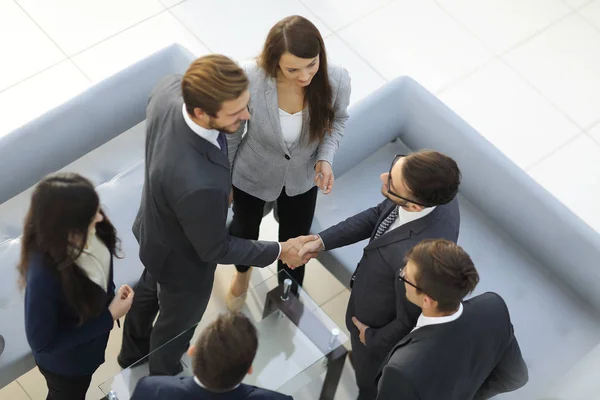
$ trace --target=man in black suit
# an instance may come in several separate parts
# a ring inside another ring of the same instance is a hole
[[[418,244],[407,254],[406,263],[397,280],[405,289],[408,300],[422,309],[415,329],[398,343],[390,353],[383,369],[379,384],[378,400],[440,400],[455,400],[488,399],[498,394],[518,389],[528,382],[528,371],[515,336],[506,304],[498,294],[488,292],[463,302],[463,298],[473,291],[479,280],[478,274],[469,255],[459,246],[446,240],[427,240]]]
[[[307,242],[300,253],[330,250],[370,238],[352,278],[351,286],[352,290],[346,314],[346,324],[351,334],[352,358],[359,390],[358,400],[373,400],[377,395],[376,375],[386,356],[393,346],[415,326],[420,309],[406,299],[403,286],[395,285],[400,267],[398,260],[402,260],[408,250],[421,240],[429,238],[441,238],[457,241],[459,232],[460,216],[456,196],[460,182],[460,171],[454,160],[436,151],[424,150],[406,156],[398,155],[393,159],[389,172],[381,175],[383,202],[319,233],[321,240]]]
[[[212,289],[216,263],[250,265],[264,267],[280,259],[287,264],[303,265],[292,240],[284,243],[254,241],[230,237],[226,228],[226,221],[231,190],[231,173],[228,159],[225,134],[235,132],[243,120],[249,119],[248,104],[249,99],[248,80],[243,70],[229,58],[219,55],[208,55],[200,58],[190,65],[184,76],[170,76],[161,81],[152,93],[147,106],[145,170],[145,179],[141,203],[133,228],[134,234],[140,245],[139,255],[145,269],[135,288],[136,296],[125,322],[122,348],[117,361],[124,369],[149,353],[150,373],[157,375],[175,375],[181,371],[180,358],[188,347],[193,332],[187,329],[199,321],[205,311]],[[168,341],[168,348],[158,353],[153,351]],[[160,307],[161,312],[152,326]],[[177,340],[169,341],[184,332]]]
[[[241,314],[226,314],[220,316],[208,326],[204,330],[197,340],[195,347],[190,348],[194,377],[150,377],[142,378],[138,383],[132,395],[130,400],[245,400],[292,400],[293,397],[241,383],[247,373],[252,373],[252,364],[258,348],[258,342],[257,331],[249,319]]]

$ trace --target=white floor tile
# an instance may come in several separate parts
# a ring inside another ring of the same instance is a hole
[[[57,44],[61,48],[70,56],[75,54],[163,10],[164,6],[157,0],[16,0],[27,12]]]
[[[3,114],[0,120],[0,138],[13,130],[68,100],[87,88],[90,84],[89,80],[77,69],[71,61],[66,60],[0,93],[0,110],[11,110]],[[35,99],[35,106],[32,106],[32,99]]]
[[[595,29],[579,15],[574,15],[547,29],[536,37],[503,56],[505,60],[552,102],[573,118],[580,127],[585,128],[589,126],[600,119],[600,32]]]
[[[181,21],[214,52],[220,53],[241,61],[257,56],[261,50],[268,32],[275,23],[284,18],[291,15],[301,15],[312,21],[320,31],[323,37],[327,36],[332,32],[323,23],[298,0],[259,0],[242,2],[237,0],[222,0],[218,1],[202,0],[187,0],[187,1],[171,9],[175,16]]]
[[[594,140],[595,139],[600,145],[600,123],[590,129],[588,132]]]
[[[330,28],[335,31],[344,27],[354,21],[390,2],[390,0],[373,0],[369,1],[359,0],[302,0],[302,2],[322,20]]]
[[[160,0],[162,4],[166,6],[167,7],[171,7],[183,2],[184,0]]]
[[[21,387],[17,381],[13,381],[13,382],[6,386],[0,389],[0,399],[15,400],[30,400],[30,397],[26,393]]]
[[[592,23],[596,28],[600,29],[600,0],[596,0],[583,7],[579,10],[579,14]]]
[[[66,58],[59,48],[44,34],[18,5],[12,1],[2,0],[0,4],[0,52],[2,60],[0,64],[0,92],[10,86],[52,65],[57,63]]]
[[[431,0],[420,0],[416,2],[408,0],[397,0],[349,26],[338,33],[348,44],[356,50],[388,80],[401,75],[409,75],[430,90],[434,92],[456,81],[487,61],[492,54],[474,37],[464,29]]]
[[[578,9],[585,5],[589,3],[594,0],[564,0],[566,4],[575,9]]]
[[[74,57],[73,61],[94,81],[99,81],[123,69],[141,59],[173,43],[179,43],[197,56],[208,54],[209,50],[167,10],[160,14],[145,21],[113,37],[98,44]]]
[[[442,92],[440,98],[449,106],[500,150],[522,168],[526,168],[560,146],[580,131],[578,127],[568,120],[563,113],[551,104],[525,81],[501,61],[494,61]]]
[[[439,4],[451,14],[471,32],[479,38],[497,54],[503,53],[520,42],[528,38],[547,26],[574,11],[561,0],[521,0],[517,1],[495,0],[437,0]]]
[[[343,66],[349,71],[352,81],[351,104],[352,104],[362,99],[381,86],[386,82],[377,72],[362,59],[347,45],[335,34],[328,37],[325,42],[328,58],[330,62]]]
[[[587,222],[593,229],[600,232],[600,209],[597,205],[597,200],[600,196],[600,146],[587,136],[583,135],[574,141],[566,145],[558,151],[532,168],[529,172],[532,177],[553,194],[583,220]]]

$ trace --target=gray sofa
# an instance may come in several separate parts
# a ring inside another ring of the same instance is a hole
[[[530,383],[520,391],[501,397],[508,399],[533,399],[554,391],[549,384],[562,378],[600,342],[600,295],[597,290],[600,279],[594,268],[600,255],[599,236],[538,185],[449,109],[410,78],[400,78],[390,83],[351,108],[346,133],[335,160],[336,185],[331,195],[319,197],[312,231],[316,232],[381,201],[379,174],[387,170],[394,154],[422,148],[433,148],[455,157],[463,172],[460,200],[462,216],[460,242],[474,258],[482,277],[478,292],[492,290],[501,294],[509,305],[518,338],[530,370]],[[116,284],[134,283],[143,268],[137,257],[137,246],[130,229],[139,201],[143,177],[144,120],[146,101],[153,86],[164,75],[183,72],[194,57],[180,46],[172,46],[117,74],[56,109],[0,139],[0,255],[2,274],[0,282],[0,334],[5,337],[6,347],[0,358],[0,388],[35,366],[24,335],[22,293],[18,290],[16,269],[22,221],[33,185],[47,173],[63,169],[82,173],[96,183],[103,204],[119,231],[126,257],[116,263]],[[363,243],[321,254],[321,261],[345,285],[361,255]]]

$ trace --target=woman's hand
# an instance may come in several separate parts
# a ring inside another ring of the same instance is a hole
[[[125,284],[120,287],[117,292],[115,296],[108,307],[110,312],[113,317],[113,320],[117,320],[124,316],[128,312],[131,307],[134,295],[134,291],[130,286]]]
[[[333,188],[334,180],[334,176],[331,165],[326,161],[321,160],[316,163],[315,170],[315,184],[322,190],[324,194],[329,194]]]

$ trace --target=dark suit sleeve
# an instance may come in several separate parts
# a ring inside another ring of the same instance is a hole
[[[377,206],[370,208],[351,217],[319,233],[319,235],[323,241],[326,251],[353,244],[362,240],[370,238],[375,228],[381,214],[385,206],[385,200]]]
[[[60,285],[53,285],[47,276],[39,275],[28,282],[25,298],[25,320],[26,335],[31,348],[38,353],[55,353],[78,346],[108,332],[113,328],[114,322],[108,308],[103,309],[100,315],[89,319],[80,327],[61,325],[58,321],[59,310],[57,306],[57,297],[60,290]]]
[[[378,385],[378,394],[376,400],[421,400],[416,389],[406,376],[394,365],[389,364],[384,367],[383,372]]]
[[[512,325],[511,330],[512,338],[508,346],[502,355],[499,362],[475,395],[474,400],[479,400],[488,399],[498,394],[513,391],[518,389],[525,385],[528,381],[528,369],[523,359],[517,339],[514,336]]]
[[[396,318],[386,325],[379,328],[368,328],[365,334],[366,338],[366,346],[372,353],[376,354],[380,357],[384,357],[395,344],[404,337],[409,334],[416,324],[418,317],[421,313],[421,309],[406,300],[406,292],[402,286],[403,282],[397,279],[397,272],[395,277],[396,299]]]
[[[228,196],[224,191],[218,188],[203,188],[188,193],[180,197],[177,201],[174,208],[178,220],[201,260],[208,262],[227,264],[251,265],[261,267],[269,265],[277,259],[279,254],[279,244],[275,242],[267,242],[242,239],[230,236],[226,227],[226,223],[228,204]]]
[[[153,399],[153,396],[151,394],[151,390],[148,384],[151,381],[148,381],[148,377],[142,377],[138,382],[129,400],[146,400]]]

